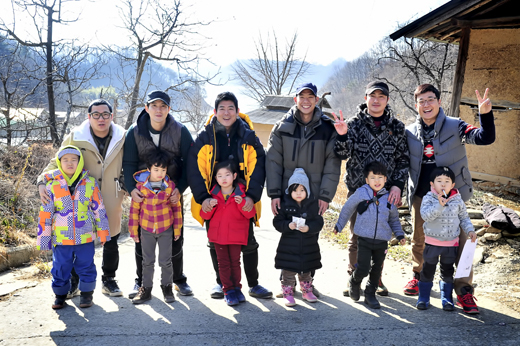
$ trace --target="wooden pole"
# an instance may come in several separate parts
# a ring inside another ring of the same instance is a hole
[[[461,98],[462,89],[464,81],[464,77],[469,48],[470,34],[471,28],[468,26],[462,28],[460,41],[459,42],[459,47],[458,56],[453,85],[452,98],[450,108],[451,116],[455,117],[459,117],[459,109]]]

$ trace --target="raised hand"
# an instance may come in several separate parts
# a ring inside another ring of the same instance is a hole
[[[475,90],[479,105],[479,112],[480,114],[484,114],[489,113],[492,109],[492,104],[489,98],[489,88],[486,88],[485,92],[483,97],[481,97],[479,91]]]
[[[346,122],[344,119],[343,115],[342,110],[339,111],[340,115],[340,116],[339,120],[338,118],[334,112],[332,114],[334,117],[334,126],[336,130],[339,135],[343,135],[347,133],[348,129],[348,127]]]

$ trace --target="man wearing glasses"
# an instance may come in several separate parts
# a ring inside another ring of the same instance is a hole
[[[404,287],[404,293],[408,295],[419,295],[418,286],[423,263],[423,251],[425,247],[425,237],[423,227],[424,221],[421,216],[420,209],[422,199],[430,190],[430,175],[434,168],[444,166],[448,167],[456,174],[455,185],[465,202],[472,198],[472,183],[464,144],[487,145],[492,144],[495,140],[495,128],[491,102],[488,97],[489,89],[486,89],[483,99],[476,89],[479,107],[480,129],[459,119],[447,116],[441,106],[440,92],[432,85],[424,84],[417,87],[414,93],[415,106],[418,113],[417,121],[406,128],[407,139],[410,152],[410,167],[408,185],[408,203],[411,208],[413,225],[412,257],[414,278]],[[472,271],[469,277],[457,279],[451,284],[457,295],[459,303],[466,313],[473,314],[479,313],[473,297],[472,276]],[[459,257],[464,246],[467,236],[465,232],[460,232],[459,247]]]
[[[106,100],[98,99],[91,102],[88,108],[88,119],[73,129],[63,140],[61,146],[73,145],[81,149],[84,160],[84,168],[89,170],[91,176],[96,178],[102,194],[109,222],[111,240],[105,243],[103,248],[102,277],[102,292],[110,296],[121,296],[122,293],[115,280],[119,262],[118,239],[121,228],[122,204],[125,192],[121,190],[123,181],[122,174],[123,147],[125,140],[125,129],[113,122],[112,106]],[[57,169],[56,159],[52,158],[38,179],[38,188],[42,203],[48,203],[49,199],[45,187],[44,175]],[[78,286],[79,278],[73,269],[71,279],[71,286],[67,299],[79,294]]]

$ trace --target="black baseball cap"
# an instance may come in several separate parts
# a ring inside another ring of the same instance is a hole
[[[317,88],[314,84],[310,83],[305,83],[297,87],[296,92],[296,96],[298,96],[301,92],[305,90],[310,90],[316,97],[317,95]]]
[[[147,105],[157,100],[162,100],[166,105],[170,106],[170,98],[167,93],[164,92],[159,90],[153,90],[155,91],[151,91],[147,96],[146,103]]]
[[[389,89],[387,84],[383,82],[378,81],[374,81],[370,83],[369,83],[366,88],[365,95],[369,95],[375,91],[376,90],[380,90],[385,96],[389,96]]]

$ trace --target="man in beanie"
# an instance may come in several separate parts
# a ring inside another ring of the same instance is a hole
[[[89,118],[73,129],[63,140],[61,146],[73,145],[81,150],[85,168],[89,171],[90,175],[96,179],[106,205],[106,211],[110,227],[110,240],[103,246],[102,277],[102,292],[110,296],[121,296],[122,293],[117,284],[115,278],[119,263],[118,239],[121,229],[122,203],[126,194],[124,190],[122,172],[123,147],[125,140],[125,129],[113,122],[112,107],[108,101],[101,99],[96,99],[90,103],[87,110]],[[38,187],[42,203],[48,203],[48,196],[45,190],[45,174],[55,171],[58,167],[58,161],[53,157],[38,179]],[[79,294],[78,283],[79,278],[73,268],[71,279],[71,289],[67,296],[68,299]]]
[[[397,119],[389,104],[389,89],[386,83],[379,81],[373,81],[367,85],[364,98],[365,102],[358,106],[356,114],[347,121],[343,119],[343,114],[340,110],[340,119],[334,114],[336,130],[338,134],[334,147],[334,151],[341,160],[347,160],[345,180],[348,191],[347,198],[353,195],[357,189],[365,184],[365,178],[363,172],[364,167],[370,162],[377,161],[385,165],[387,169],[387,180],[385,187],[389,192],[388,201],[397,206],[401,205],[401,197],[407,177],[409,165],[409,154],[405,132],[405,125]],[[358,237],[354,233],[354,228],[356,217],[355,212],[350,219],[350,238],[348,244],[348,272],[351,276],[357,265],[357,255]],[[388,291],[380,279],[377,293],[381,295],[387,295]],[[349,288],[342,293],[348,296]]]
[[[269,138],[266,163],[267,185],[267,193],[271,200],[272,213],[276,216],[280,207],[281,198],[283,193],[288,186],[289,179],[297,167],[304,169],[310,180],[310,193],[318,200],[320,216],[326,211],[336,192],[340,173],[340,162],[333,150],[336,137],[333,121],[325,115],[317,105],[318,99],[316,86],[311,83],[305,83],[297,87],[294,99],[295,104],[280,121],[275,124]],[[318,292],[314,288],[314,295],[319,296]]]
[[[146,169],[147,158],[149,153],[158,149],[164,152],[168,156],[169,162],[167,169],[167,174],[176,186],[175,190],[170,199],[171,203],[176,205],[179,200],[183,205],[182,194],[188,186],[187,181],[186,167],[187,157],[193,141],[190,131],[170,114],[170,98],[165,91],[155,90],[149,93],[146,98],[146,104],[136,121],[128,130],[126,134],[126,140],[124,149],[123,164],[125,184],[133,199],[137,203],[142,203],[143,195],[136,187],[136,182],[133,176],[136,172]],[[181,228],[181,236],[177,241],[173,241],[172,246],[173,281],[175,289],[182,295],[193,295],[192,289],[187,283],[187,279],[183,272],[183,228]],[[143,261],[141,243],[137,242],[135,246],[135,253],[137,278],[133,289],[128,296],[132,299],[136,296],[142,284],[142,265]],[[137,232],[140,236],[141,229]]]

